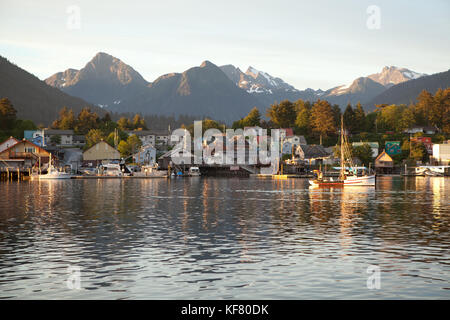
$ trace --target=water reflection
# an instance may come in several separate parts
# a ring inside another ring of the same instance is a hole
[[[387,298],[448,297],[449,280],[449,179],[433,177],[401,178],[384,177],[379,179],[376,187],[323,188],[309,189],[307,181],[300,179],[276,180],[200,178],[189,179],[91,180],[8,182],[0,184],[3,197],[0,201],[0,297],[5,298],[211,298],[361,298],[382,297]],[[365,288],[366,275],[365,270],[369,264],[379,265],[383,272],[383,290],[376,293]],[[83,286],[82,291],[70,291],[65,285],[67,265],[82,266]]]

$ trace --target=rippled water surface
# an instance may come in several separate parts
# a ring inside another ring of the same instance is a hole
[[[345,298],[349,299],[450,298],[450,179],[434,177],[403,178],[399,177],[382,177],[377,182],[377,188],[351,187],[343,189],[309,189],[307,179],[277,180],[201,178],[161,179],[130,179],[9,182],[0,182],[0,298],[47,299],[285,299]],[[380,267],[381,289],[367,289],[367,269],[371,264]],[[68,267],[81,267],[81,289],[68,289]]]

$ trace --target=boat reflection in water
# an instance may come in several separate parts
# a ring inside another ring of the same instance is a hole
[[[383,177],[378,178],[377,187],[310,188],[307,179],[228,179],[207,177],[191,179],[78,179],[0,183],[3,196],[0,200],[0,298],[135,299],[315,299],[382,299],[447,298],[450,279],[448,267],[450,212],[450,179],[433,177]],[[81,290],[67,290],[67,265],[83,268]],[[367,267],[371,265],[379,266],[382,273],[382,290],[367,290]]]

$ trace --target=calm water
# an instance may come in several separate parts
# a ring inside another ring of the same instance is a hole
[[[305,179],[277,180],[200,178],[163,179],[42,181],[0,183],[0,298],[141,299],[290,299],[336,298],[342,299],[450,298],[450,178],[426,177],[408,178],[379,178],[377,188],[353,187],[342,189],[309,189]],[[371,291],[366,286],[368,265],[380,266],[381,273],[381,289]],[[68,266],[81,266],[81,290],[67,289]]]

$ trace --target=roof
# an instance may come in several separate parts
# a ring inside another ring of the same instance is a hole
[[[101,143],[105,143],[106,144],[113,149],[117,151],[117,149],[116,149],[108,143],[106,141],[102,140],[98,142],[93,145],[84,151],[83,153],[85,153],[89,150],[96,146],[97,145]]]
[[[393,160],[385,151],[384,149],[383,152],[379,154],[375,160],[376,161],[388,161],[393,162]]]
[[[74,135],[73,138],[74,141],[85,141],[86,139],[84,135]]]
[[[171,158],[174,154],[179,154],[180,152],[183,156],[181,157],[189,157],[193,155],[193,153],[183,149],[184,148],[177,147],[179,148],[175,148],[171,150],[170,150],[164,154],[159,157],[160,159],[163,158],[167,158],[167,157]]]
[[[132,135],[134,134],[138,136],[147,136],[151,135],[160,136],[167,136],[170,134],[166,131],[159,131],[141,130],[138,130],[134,131],[127,131],[127,134]]]
[[[9,150],[14,147],[20,143],[28,143],[34,146],[40,150],[42,153],[42,151],[46,153],[50,153],[41,147],[28,140],[24,139],[20,141],[19,141],[6,149],[0,152],[1,153],[2,153]]]
[[[321,158],[327,157],[330,155],[325,149],[322,145],[299,145],[298,148],[301,148],[304,154],[304,159]]]
[[[19,142],[21,141],[11,136],[9,138],[0,143],[0,152],[7,149],[12,146],[18,143]],[[3,145],[9,143],[7,142],[11,141],[15,142],[11,145],[7,145],[6,147],[3,147]]]
[[[43,129],[44,134],[51,135],[72,135],[74,134],[74,130],[66,130],[48,129]]]
[[[307,142],[304,136],[302,135],[295,135],[291,136],[287,136],[286,139],[288,141],[292,138],[298,137],[299,141],[299,144],[304,145],[308,144],[307,143]]]
[[[281,131],[284,130],[286,134],[285,136],[287,137],[292,136],[294,135],[293,130],[292,128],[282,128],[278,129]]]

